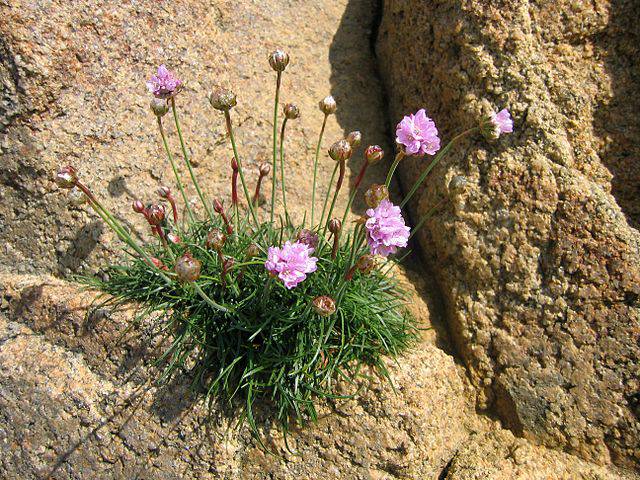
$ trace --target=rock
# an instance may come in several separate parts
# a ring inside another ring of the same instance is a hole
[[[515,121],[515,132],[490,145],[477,136],[465,141],[432,173],[413,208],[415,220],[439,200],[446,200],[420,235],[420,243],[444,295],[449,329],[479,391],[479,408],[491,408],[514,433],[552,447],[563,448],[595,462],[640,466],[639,339],[640,234],[629,224],[637,224],[639,99],[637,25],[640,17],[633,1],[578,1],[536,2],[523,0],[492,5],[479,1],[398,2],[387,0],[378,36],[377,51],[389,97],[393,125],[405,114],[424,106],[437,123],[443,139],[477,124],[492,109],[510,108]],[[402,164],[402,182],[407,188],[426,164],[426,159],[409,159]]]

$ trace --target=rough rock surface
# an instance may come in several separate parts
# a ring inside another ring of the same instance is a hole
[[[490,109],[510,108],[515,120],[515,133],[490,144],[477,136],[465,142],[432,173],[413,213],[418,215],[442,199],[446,201],[428,223],[420,241],[439,282],[447,308],[449,328],[477,387],[481,388],[479,407],[491,407],[515,433],[602,463],[640,466],[640,304],[640,235],[629,223],[637,224],[639,94],[638,26],[640,11],[634,1],[570,1],[538,2],[526,0],[494,2],[452,0],[427,2],[386,0],[377,45],[380,66],[389,92],[393,124],[404,114],[425,106],[446,140],[458,131],[477,125]],[[427,163],[423,158],[403,162],[403,180],[406,187]]]
[[[427,331],[421,345],[398,364],[388,363],[397,393],[376,377],[363,384],[361,394],[354,400],[335,401],[320,408],[318,424],[295,430],[288,437],[289,452],[281,435],[265,420],[261,422],[266,443],[277,455],[265,454],[247,432],[230,429],[228,411],[214,410],[210,419],[201,403],[187,392],[189,379],[159,388],[152,383],[157,376],[153,363],[163,348],[153,337],[153,321],[131,326],[130,312],[114,313],[91,309],[92,294],[53,277],[0,275],[2,306],[0,320],[0,474],[4,479],[131,478],[320,479],[327,478],[380,479],[404,479],[545,478],[525,476],[534,470],[579,472],[586,479],[633,479],[631,475],[587,463],[570,455],[533,446],[500,429],[499,423],[474,414],[475,394],[461,366],[435,345],[434,330]],[[497,472],[508,467],[513,476],[478,476],[478,472]],[[424,313],[428,309],[415,292],[414,313]]]

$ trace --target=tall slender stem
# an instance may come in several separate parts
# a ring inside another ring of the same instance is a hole
[[[273,120],[273,160],[272,165],[273,173],[271,199],[270,221],[273,223],[274,219],[275,202],[276,180],[277,142],[277,121],[278,109],[279,95],[281,80],[281,71],[278,71],[277,73]]]
[[[336,183],[336,187],[332,201],[331,205],[327,214],[327,220],[323,228],[323,236],[326,231],[326,224],[330,219],[335,206],[336,201],[344,179],[346,166],[344,160],[338,162],[339,170],[339,174],[338,179]]]
[[[211,210],[200,188],[198,183],[190,161],[184,141],[180,126],[179,120],[177,115],[177,111],[175,103],[175,99],[173,96],[171,99],[171,105],[176,128],[178,134],[181,147],[185,162],[187,165],[192,181],[201,200],[207,213],[211,220],[213,220],[213,215]]]
[[[413,228],[409,237],[409,240],[418,232],[426,221],[434,214],[438,207],[440,207],[445,200],[441,200],[429,209],[427,213],[420,219],[417,225]]]
[[[168,144],[162,123],[161,119],[162,118],[158,117],[158,126],[163,142],[164,147],[166,152],[176,179],[177,184],[182,196],[184,203],[186,209],[192,222],[194,222],[195,218],[193,213],[191,209],[182,183],[172,154]]]
[[[228,109],[224,111],[227,130],[232,146],[234,157],[238,165],[238,171],[246,200],[252,217],[259,230],[260,226],[254,207],[253,203],[248,191],[240,158],[238,154],[230,116],[230,112]]]
[[[315,208],[315,204],[316,184],[318,163],[319,157],[319,153],[321,148],[322,140],[326,125],[327,122],[328,114],[324,114],[324,117],[321,129],[315,154],[313,174],[312,198],[311,211],[311,227],[314,228]],[[325,207],[326,205],[326,199],[325,201]],[[324,207],[323,210],[324,213]]]
[[[404,206],[415,193],[430,172],[445,156],[455,143],[467,135],[478,130],[478,127],[473,127],[457,135],[443,148],[438,152],[429,165],[421,174],[401,203],[400,208]]]
[[[280,138],[280,158],[281,180],[281,185],[283,205],[285,216],[285,220],[288,221],[289,219],[286,200],[286,187],[285,183],[284,162],[284,150],[283,145],[285,132],[285,128],[287,123],[287,118],[285,117],[282,124]]]
[[[196,291],[203,300],[213,308],[220,311],[225,312],[230,312],[229,308],[223,306],[217,303],[210,298],[201,288],[195,281],[193,284]]]
[[[335,176],[337,172],[339,167],[340,166],[337,162],[332,173],[325,198],[319,225],[320,226],[322,227],[328,202],[329,197]],[[314,224],[312,223],[311,225],[313,229]]]
[[[388,189],[393,175],[400,161],[404,158],[405,154],[404,150],[399,150],[388,172],[388,173],[385,184],[385,185]]]
[[[351,194],[342,219],[342,224],[344,225],[349,211],[352,205],[360,185],[368,167],[369,163],[366,158],[356,179],[353,190]]]

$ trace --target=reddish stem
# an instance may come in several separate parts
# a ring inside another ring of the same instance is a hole
[[[177,226],[178,220],[178,213],[176,204],[175,200],[172,196],[168,196],[167,199],[170,203],[171,204],[174,222]]]
[[[364,164],[363,164],[359,173],[355,181],[354,190],[357,190],[364,177],[364,176],[369,164],[369,162],[365,160]]]
[[[255,192],[252,201],[254,205],[257,205],[259,200],[259,195],[261,187],[261,184],[264,177],[262,174],[260,174],[257,182]]]
[[[339,244],[340,232],[339,230],[338,232],[334,234],[334,238],[332,252],[331,257],[332,255],[332,259],[335,259],[337,254]]]
[[[238,169],[234,168],[233,170],[232,177],[232,205],[237,205],[238,203],[237,180],[238,176]]]

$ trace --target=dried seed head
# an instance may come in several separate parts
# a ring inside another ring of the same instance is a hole
[[[287,66],[289,62],[289,55],[285,52],[279,49],[271,53],[268,58],[271,68],[275,71],[280,72],[284,71]]]
[[[169,108],[168,104],[166,100],[154,97],[150,102],[150,107],[155,116],[159,118],[163,116],[168,112]]]
[[[360,131],[353,131],[348,134],[348,135],[346,139],[350,145],[354,148],[358,147],[361,143],[362,139],[362,135]]]
[[[269,175],[271,168],[270,164],[265,162],[263,163],[261,163],[259,167],[259,172],[260,176],[264,177],[268,175]]]
[[[245,254],[247,259],[253,258],[259,256],[260,252],[260,251],[259,247],[254,243],[250,243],[246,249]]]
[[[329,150],[329,154],[332,159],[336,161],[346,161],[351,157],[352,153],[352,148],[350,144],[347,140],[340,140],[331,145]]]
[[[222,111],[228,111],[233,107],[237,105],[237,98],[235,93],[230,90],[222,88],[218,88],[209,94],[209,101],[213,108]]]
[[[208,233],[206,241],[206,246],[213,249],[217,251],[221,251],[224,246],[226,242],[226,236],[223,231],[217,228],[214,228]]]
[[[291,103],[287,103],[283,108],[285,116],[288,119],[297,119],[300,115],[299,109],[298,108],[295,104]]]
[[[149,223],[154,226],[160,225],[164,221],[165,217],[165,209],[164,205],[152,204],[147,209],[147,218]]]
[[[59,169],[56,174],[55,179],[56,184],[61,188],[72,189],[76,184],[78,179],[76,170],[71,166],[66,166]]]
[[[364,274],[368,274],[375,268],[376,264],[375,260],[375,256],[370,254],[365,254],[358,259],[356,263],[356,268]]]
[[[225,211],[224,210],[222,203],[217,199],[214,199],[213,202],[213,207],[215,212],[219,214],[221,214]]]
[[[88,203],[88,198],[81,189],[76,186],[74,186],[69,192],[68,196],[69,202],[72,206],[76,207],[80,207],[87,203]]]
[[[311,230],[307,229],[302,229],[297,235],[297,241],[306,245],[314,249],[314,250],[318,247],[319,239],[318,234]]]
[[[174,268],[174,270],[178,278],[182,282],[194,282],[200,277],[201,263],[200,261],[192,257],[190,253],[187,253],[177,259]]]
[[[162,198],[167,199],[171,198],[172,194],[170,188],[166,186],[162,186],[157,189],[157,194]]]
[[[384,151],[380,146],[376,145],[370,145],[365,151],[365,158],[370,165],[378,163],[384,156]]]
[[[386,186],[378,184],[372,184],[369,188],[364,195],[365,202],[370,208],[375,208],[379,205],[382,200],[389,198],[389,192]]]
[[[337,106],[336,102],[332,96],[328,96],[319,102],[319,107],[322,112],[326,115],[334,114],[337,110]]]
[[[314,311],[319,315],[325,317],[332,315],[336,310],[336,304],[334,299],[328,296],[324,295],[323,296],[319,296],[313,299],[312,303]]]
[[[341,231],[342,224],[340,220],[336,218],[333,218],[329,220],[328,224],[328,228],[331,233],[336,234]]]
[[[134,212],[139,213],[141,213],[145,212],[145,207],[143,203],[139,200],[134,200],[132,204],[132,208]]]

